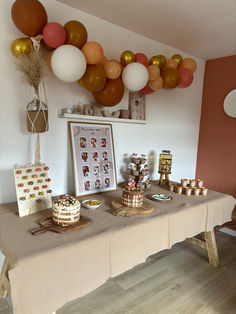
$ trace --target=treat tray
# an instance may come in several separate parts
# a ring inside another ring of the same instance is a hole
[[[59,234],[70,232],[86,226],[91,223],[91,219],[88,218],[88,217],[80,215],[80,219],[79,222],[73,225],[65,227],[57,225],[53,223],[52,217],[45,218],[38,221],[38,224],[41,226],[38,228],[34,229],[30,231],[32,235],[39,235],[48,231],[56,232],[57,233],[61,233]]]

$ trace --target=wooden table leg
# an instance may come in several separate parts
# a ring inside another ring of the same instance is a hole
[[[210,230],[212,231],[204,232],[205,240],[205,241],[196,237],[188,238],[187,240],[195,245],[196,245],[207,251],[209,260],[209,263],[215,267],[218,267],[219,265],[219,260],[217,247],[216,243],[214,230]]]
[[[8,293],[10,296],[10,283],[8,277],[8,271],[10,267],[10,266],[6,258],[5,257],[4,262],[0,277],[0,298],[5,298]]]
[[[206,244],[207,251],[208,253],[209,263],[214,266],[217,267],[219,266],[219,259],[217,247],[216,243],[214,230],[212,230],[208,232],[204,232]]]

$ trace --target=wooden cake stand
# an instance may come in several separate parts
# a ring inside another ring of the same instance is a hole
[[[113,214],[119,216],[127,217],[135,215],[143,215],[152,213],[154,210],[154,206],[153,208],[152,204],[147,201],[144,200],[143,206],[138,208],[136,207],[128,207],[122,204],[121,201],[122,200],[115,200],[113,201],[112,202]]]

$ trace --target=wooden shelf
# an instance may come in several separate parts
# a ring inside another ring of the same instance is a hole
[[[64,113],[63,115],[60,110],[58,116],[59,118],[74,119],[78,120],[95,121],[102,121],[118,123],[122,123],[141,124],[145,124],[148,122],[145,120],[139,120],[127,119],[117,118],[107,117],[93,116],[83,115]]]

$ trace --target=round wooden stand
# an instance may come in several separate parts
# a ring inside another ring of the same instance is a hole
[[[128,207],[122,204],[121,201],[122,200],[115,200],[113,201],[112,202],[112,208],[114,209],[113,213],[114,215],[127,217],[135,215],[143,215],[151,213],[154,211],[154,208],[150,202],[144,201],[143,206],[138,208],[134,207]]]

